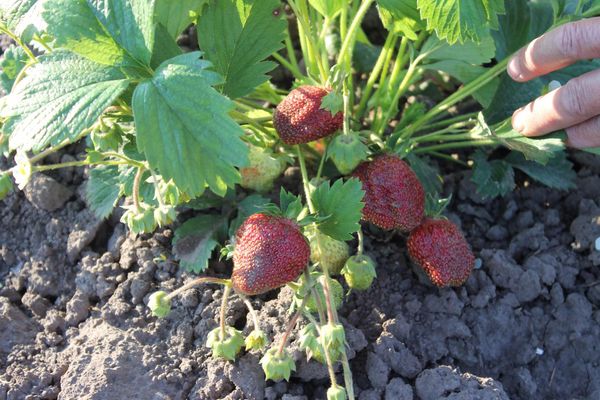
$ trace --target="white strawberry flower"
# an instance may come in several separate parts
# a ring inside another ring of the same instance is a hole
[[[30,161],[25,152],[17,151],[17,152],[14,158],[16,166],[12,168],[12,174],[15,181],[20,190],[23,190],[29,181],[31,177],[32,173],[32,165]]]

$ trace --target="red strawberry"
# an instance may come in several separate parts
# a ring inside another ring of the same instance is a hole
[[[247,295],[255,295],[277,288],[297,279],[308,263],[310,258],[310,247],[296,223],[284,217],[274,216],[261,213],[257,213],[249,217],[236,232],[236,240],[233,258],[234,267],[231,279],[234,290]]]
[[[289,145],[307,143],[328,136],[341,128],[343,124],[343,113],[339,112],[333,115],[327,110],[321,108],[322,99],[330,92],[326,89],[314,86],[302,86],[291,91],[281,102],[274,111],[273,118],[274,126],[278,134],[284,143]]]
[[[433,283],[439,287],[452,286],[459,286],[467,280],[474,266],[475,258],[469,245],[457,226],[448,220],[427,218],[421,225],[411,232],[407,243],[409,255],[414,262],[423,268]]]
[[[395,155],[379,155],[371,161],[360,164],[352,175],[361,180],[365,194],[364,198],[363,219],[372,223],[385,230],[399,229],[404,232],[409,232],[420,224],[424,216],[425,198],[425,191],[413,170],[403,161]]]

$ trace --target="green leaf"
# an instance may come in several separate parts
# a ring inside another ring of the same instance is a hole
[[[433,167],[426,161],[410,152],[406,157],[411,167],[424,187],[426,193],[433,196],[439,194],[442,190],[443,180],[436,168]]]
[[[331,19],[339,12],[340,12],[343,7],[347,6],[347,0],[309,0],[309,4],[319,12],[323,16]]]
[[[57,145],[66,139],[75,140],[83,130],[95,123],[104,110],[113,103],[130,83],[119,70],[97,64],[71,53],[60,51],[56,51],[39,58],[39,62],[28,69],[27,76],[14,87],[1,112],[2,116],[10,118],[8,123],[10,132],[10,148],[17,149],[38,151],[50,145]]]
[[[421,54],[426,56],[426,60],[433,61],[442,61],[451,60],[460,61],[469,64],[478,65],[488,63],[494,58],[496,52],[494,40],[490,37],[485,37],[480,42],[468,41],[461,43],[450,44],[432,35],[424,44],[421,50]]]
[[[458,41],[463,42],[469,40],[478,42],[489,35],[490,28],[497,29],[499,25],[498,18],[498,14],[504,13],[504,0],[417,0],[417,4],[422,18],[427,20],[427,29],[434,30],[439,38],[447,40],[451,44]]]
[[[229,227],[229,237],[233,236],[237,230],[248,217],[256,213],[261,211],[264,207],[270,203],[270,200],[258,194],[253,194],[246,197],[237,205],[238,211],[235,219],[232,220]]]
[[[86,194],[87,202],[90,208],[98,218],[103,219],[109,216],[112,212],[120,196],[120,179],[118,166],[105,166],[101,165],[90,170],[89,177],[86,186]]]
[[[215,248],[219,244],[217,239],[218,231],[222,229],[226,221],[224,217],[219,215],[199,215],[187,221],[178,228],[175,232],[173,242],[173,250],[175,255],[180,261],[180,266],[195,273],[199,273],[205,270],[208,266],[208,262]]]
[[[276,63],[264,60],[283,46],[282,42],[285,36],[286,22],[281,18],[279,9],[281,5],[279,0],[262,0],[253,2],[249,0],[212,0],[199,19],[197,29],[200,48],[206,53],[206,58],[212,62],[216,71],[226,78],[221,91],[233,99],[249,94],[258,86],[269,79],[267,73],[276,67]],[[236,3],[240,6],[241,14]]]
[[[55,39],[56,46],[68,49],[78,54],[101,64],[134,67],[146,66],[150,65],[151,55],[154,39],[154,24],[153,19],[154,1],[114,0],[47,0],[44,4],[43,16],[48,25],[48,31]]]
[[[165,28],[162,24],[156,24],[154,47],[152,52],[151,67],[155,69],[161,64],[171,58],[177,57],[183,53],[181,49],[177,44],[176,40],[172,38]]]
[[[185,28],[193,22],[197,15],[199,15],[203,6],[209,1],[207,0],[156,0],[155,11],[155,21],[165,27],[170,36],[175,39],[182,33]]]
[[[4,53],[1,61],[0,62],[1,71],[0,76],[0,83],[5,93],[9,93],[11,90],[16,78],[28,61],[28,56],[22,48],[17,46],[11,45]]]
[[[413,41],[418,39],[417,31],[423,29],[425,25],[421,19],[417,7],[417,0],[378,0],[380,18],[385,28],[389,31],[404,36]]]
[[[302,210],[303,206],[301,198],[288,192],[282,187],[280,191],[280,208],[284,216],[294,220],[298,217]]]
[[[568,190],[576,187],[575,180],[577,175],[573,169],[573,164],[568,161],[564,152],[557,153],[545,166],[534,161],[526,160],[524,156],[520,153],[512,152],[504,160],[512,165],[512,166],[521,170],[534,179],[549,187],[562,190]]]
[[[592,148],[582,149],[585,151],[593,154],[600,155],[600,147],[594,147],[596,148]]]
[[[474,166],[471,180],[477,185],[477,191],[484,199],[497,197],[505,195],[514,189],[515,185],[514,178],[514,171],[511,165],[502,160],[498,160],[488,161],[485,153],[478,151],[473,155]]]
[[[353,178],[344,182],[343,179],[338,179],[331,187],[329,181],[323,183],[312,193],[311,197],[319,217],[330,217],[318,225],[319,230],[337,240],[344,241],[352,239],[352,234],[360,228],[359,222],[361,217],[361,212],[364,206],[362,200],[364,196],[362,185],[358,179]]]
[[[342,95],[338,92],[333,90],[326,95],[322,98],[320,108],[329,111],[332,115],[336,115],[339,112],[343,111],[343,99]]]
[[[0,24],[4,25],[11,31],[20,37],[26,42],[30,41],[32,34],[40,32],[46,28],[41,16],[42,6],[43,1],[35,0],[0,0]]]
[[[172,179],[181,190],[192,196],[201,195],[207,186],[214,192],[222,196],[226,193],[228,187],[232,187],[241,180],[236,167],[244,166],[247,161],[248,148],[241,140],[243,131],[227,114],[233,107],[232,102],[210,87],[221,82],[220,77],[207,69],[211,64],[198,58],[202,53],[195,52],[179,56],[165,62],[157,69],[153,78],[142,83],[135,89],[132,103],[137,132],[137,143],[139,150],[144,153],[151,167],[156,168],[166,180]]]

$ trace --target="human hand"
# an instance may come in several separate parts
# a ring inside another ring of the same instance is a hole
[[[600,69],[572,79],[563,86],[539,98],[513,113],[512,124],[514,129],[529,137],[540,136],[557,130],[566,129],[568,138],[567,145],[577,148],[600,147]],[[508,65],[508,73],[516,81],[525,82],[568,66],[580,60],[600,58],[600,17],[597,17],[563,25],[539,37],[523,48],[512,58]]]

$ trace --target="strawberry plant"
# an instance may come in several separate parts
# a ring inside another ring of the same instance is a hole
[[[327,365],[331,381],[327,399],[354,398],[352,377],[345,349],[345,333],[337,313],[345,290],[336,276],[340,275],[351,290],[367,290],[376,276],[375,261],[364,252],[362,225],[409,235],[407,245],[409,255],[438,287],[464,284],[476,261],[460,229],[439,215],[445,203],[440,175],[432,159],[472,169],[472,179],[482,197],[502,196],[515,188],[517,171],[556,189],[572,188],[575,174],[566,156],[563,132],[533,140],[512,129],[511,112],[574,76],[600,68],[599,60],[585,61],[525,84],[512,82],[505,73],[511,54],[542,33],[570,21],[600,15],[598,0],[435,0],[93,0],[8,0],[0,3],[0,30],[15,42],[3,55],[0,84],[6,95],[0,102],[0,151],[15,165],[0,173],[0,198],[26,186],[33,174],[68,167],[87,167],[89,172],[86,193],[89,206],[100,218],[107,218],[117,206],[124,209],[121,220],[133,234],[149,233],[162,226],[178,223],[172,246],[181,267],[202,274],[218,253],[233,261],[231,279],[203,275],[171,293],[156,291],[147,302],[155,317],[167,316],[178,293],[203,283],[223,285],[220,325],[206,337],[214,356],[233,361],[241,351],[262,351],[261,363],[267,379],[289,379],[296,366],[286,347],[300,317],[309,320],[298,341],[308,356]],[[294,290],[293,314],[280,341],[271,345],[248,298],[286,285]],[[240,296],[248,306],[254,330],[244,339],[242,332],[224,324],[229,295]],[[77,142],[85,143],[86,153],[74,161],[50,163],[47,157]],[[383,41],[370,40],[362,25],[370,12],[383,27]],[[185,29],[197,35],[199,50],[184,52],[176,40]],[[289,166],[298,166],[302,183],[280,188],[284,171]],[[269,81],[269,73],[277,68],[290,78],[279,87]],[[193,209],[194,217],[178,222],[178,212]],[[335,375],[335,364],[342,365],[343,383]]]

